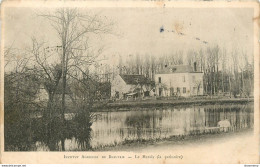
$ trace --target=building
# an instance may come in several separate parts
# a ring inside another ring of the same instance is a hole
[[[43,101],[47,102],[49,97],[48,94],[48,93],[44,87],[45,86],[41,85],[40,86],[38,89],[36,96],[35,102],[43,102]]]
[[[152,91],[154,83],[143,75],[123,75],[121,74],[117,76],[114,79],[111,83],[111,97],[114,98],[118,99],[131,98],[148,96],[150,95],[150,91]]]
[[[203,95],[203,73],[196,70],[196,62],[193,69],[191,66],[187,65],[181,65],[169,67],[165,67],[160,73],[155,74],[156,91],[156,95],[159,96],[185,96]]]
[[[35,102],[42,102],[43,104],[48,101],[50,97],[49,96],[48,90],[46,86],[46,82],[45,84],[40,84],[38,89],[37,92],[35,100]],[[55,94],[53,97],[54,99],[52,100],[57,100],[62,98],[62,86],[60,83],[56,89]],[[65,93],[65,100],[67,101],[71,101],[72,91],[71,93],[71,89],[68,85]],[[54,88],[53,87],[49,87],[49,90],[52,90],[52,95],[54,90]]]

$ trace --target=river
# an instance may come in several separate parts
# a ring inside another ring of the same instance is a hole
[[[76,151],[101,149],[108,146],[113,147],[127,143],[163,140],[174,137],[197,135],[212,133],[217,134],[248,130],[252,130],[254,125],[254,112],[253,103],[238,105],[213,105],[176,107],[158,108],[135,108],[123,111],[118,111],[114,110],[108,111],[102,111],[95,113],[96,118],[91,125],[88,120],[81,117],[78,119],[74,119],[75,115],[71,114],[66,116],[69,120],[68,129],[62,134],[67,134],[62,137],[61,138],[59,132],[53,132],[51,136],[46,137],[46,133],[39,133],[39,131],[45,131],[36,125],[29,127],[32,129],[28,133],[27,139],[25,139],[27,147],[21,150],[30,151],[62,151],[62,144],[64,151]],[[6,147],[10,150],[19,150],[19,146],[12,146],[12,142]],[[137,143],[135,147],[139,147]]]

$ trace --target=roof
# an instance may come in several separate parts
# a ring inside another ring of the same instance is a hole
[[[166,67],[159,72],[159,74],[163,74],[176,73],[202,73],[198,71],[194,71],[192,66],[188,65],[174,65],[176,66],[172,66]]]
[[[140,84],[150,84],[151,82],[150,80],[143,75],[123,75],[121,74],[120,76],[126,83],[127,84],[135,85]]]

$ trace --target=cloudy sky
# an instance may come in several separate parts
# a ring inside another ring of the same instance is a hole
[[[248,55],[253,55],[253,9],[247,8],[234,8],[230,9],[218,8],[204,9],[192,8],[91,8],[93,9],[83,8],[82,11],[93,13],[98,13],[102,16],[107,18],[115,23],[113,27],[113,32],[120,35],[111,35],[111,34],[94,37],[91,39],[95,45],[105,46],[104,54],[109,57],[113,55],[119,55],[126,56],[130,54],[152,54],[157,56],[174,53],[175,51],[182,50],[186,53],[189,49],[198,50],[217,45],[221,48],[226,48],[229,54],[233,49],[246,51]],[[24,8],[6,8],[5,13],[5,28],[4,35],[5,45],[8,46],[13,43],[13,47],[21,48],[29,47],[31,36],[35,36],[38,38],[44,39],[54,46],[57,44],[56,35],[49,23],[45,20],[36,16],[37,12],[46,12],[46,9]]]

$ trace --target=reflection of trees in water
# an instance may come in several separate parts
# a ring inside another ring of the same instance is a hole
[[[131,115],[126,118],[125,122],[128,127],[133,127],[136,131],[136,132],[138,139],[141,139],[143,130],[143,128],[148,127],[146,128],[150,127],[150,122],[151,116],[149,115],[142,115],[144,114],[136,116],[135,115]]]
[[[75,137],[77,144],[81,151],[82,150],[90,150],[91,148],[90,142],[91,140],[91,126],[95,118],[94,115],[89,112],[81,112],[77,114],[76,115],[73,121],[74,125],[74,129],[73,127],[74,130],[75,128],[73,136]]]
[[[205,107],[205,113],[206,117],[205,126],[208,127],[217,127],[219,121],[226,120],[228,120],[229,121],[231,125],[230,130],[234,131],[237,130],[244,128],[252,128],[254,123],[253,120],[253,108],[251,104],[241,105],[234,105],[230,104],[232,105],[219,105],[209,106]]]
[[[21,108],[21,112],[15,112],[14,110],[7,113],[5,113],[5,118],[4,116],[5,122],[5,127],[4,125],[5,136],[4,134],[5,143],[4,141],[6,151],[16,151],[20,150],[23,151],[30,150],[31,148],[31,142],[32,138],[31,131],[31,122],[28,118],[28,114],[25,114],[24,110],[23,112],[23,108]]]
[[[152,138],[156,137],[155,135],[159,133],[159,134],[161,133],[161,129],[159,128],[159,124],[162,120],[162,114],[156,115],[155,111],[146,111],[148,112],[143,111],[145,112],[135,113],[137,114],[132,114],[126,117],[125,123],[129,129],[128,133],[132,133],[131,130],[132,132],[131,128],[135,129],[132,131],[136,132],[137,138],[139,140],[144,138],[145,137]]]
[[[190,129],[189,127],[188,133],[187,131],[186,134],[195,133],[195,134],[197,133],[201,133],[201,132],[205,127],[205,115],[204,108],[196,107],[194,105],[192,110],[191,108],[189,115],[190,113],[189,125]]]
[[[91,136],[91,127],[93,119],[93,115],[89,112],[81,113],[76,114],[72,120],[67,120],[66,119],[64,123],[62,118],[57,117],[47,120],[44,118],[38,118],[32,119],[27,115],[23,115],[18,112],[19,116],[14,115],[10,116],[6,116],[7,119],[11,117],[15,120],[15,122],[7,121],[5,125],[5,150],[9,151],[24,151],[35,150],[37,149],[35,143],[37,142],[44,146],[48,148],[49,151],[65,151],[65,140],[75,138],[77,143],[78,149],[83,150],[90,150],[91,148],[90,144]]]
[[[134,136],[136,135],[138,139],[152,139],[164,137],[184,135],[195,134],[210,133],[215,131],[206,131],[211,127],[213,128],[218,127],[218,122],[222,120],[228,120],[231,126],[228,131],[236,131],[242,129],[249,128],[253,128],[253,109],[250,103],[246,105],[217,105],[201,107],[195,107],[178,110],[169,109],[169,110],[143,111],[129,115],[126,118],[125,123],[128,128],[128,134]]]
[[[252,128],[254,123],[253,120],[253,107],[252,103],[247,105],[231,105],[227,106],[221,105],[211,106],[195,107],[178,110],[169,109],[167,110],[151,110],[153,109],[130,112],[122,116],[122,113],[109,113],[108,116],[104,117],[104,122],[98,122],[103,131],[102,132],[96,131],[93,133],[103,133],[99,137],[103,138],[110,137],[110,139],[104,139],[113,142],[121,142],[121,140],[135,140],[158,139],[158,138],[182,135],[187,135],[191,133],[199,134],[204,133],[205,127],[217,127],[219,120],[230,120],[231,128],[228,130],[235,131],[242,129]],[[30,118],[30,110],[20,105],[21,110],[18,112],[8,109],[9,112],[5,113],[5,151],[24,151],[40,149],[52,151],[85,150],[91,150],[92,141],[91,135],[93,135],[91,125],[99,117],[93,114],[88,108],[77,108],[73,110],[78,112],[72,119],[63,121],[59,116],[53,117],[49,120],[44,117],[38,118]],[[98,140],[98,134],[93,136],[98,143],[97,147],[105,141]],[[107,122],[115,123],[105,129],[102,125],[107,125]],[[108,136],[112,133],[114,137]],[[118,130],[110,129],[112,128],[117,128]],[[100,114],[104,116],[104,113],[98,113]],[[121,127],[122,123],[125,126]]]
[[[64,130],[65,128],[63,124],[63,120],[62,119],[58,117],[55,117],[49,120],[46,120],[46,118],[42,118],[41,120],[35,121],[35,125],[36,125],[33,129],[35,130],[32,132],[35,136],[35,138],[34,142],[39,141],[44,144],[48,147],[50,151],[64,151],[65,149],[64,143],[65,137]],[[41,131],[38,129],[42,129]]]
[[[14,113],[18,115],[19,113],[20,117],[14,118],[14,115],[10,116],[9,117],[13,117],[13,119],[15,119],[15,123],[9,122],[11,121],[6,121],[5,126],[5,150],[8,151],[22,151],[35,150],[36,146],[33,144],[37,142],[37,141],[43,143],[48,147],[50,151],[59,150],[58,147],[59,143],[61,140],[63,135],[61,129],[64,129],[59,127],[59,119],[51,119],[47,125],[45,124],[46,120],[41,119],[43,118],[37,119],[31,119],[28,113],[20,116],[21,112]],[[4,118],[8,119],[8,116]]]

